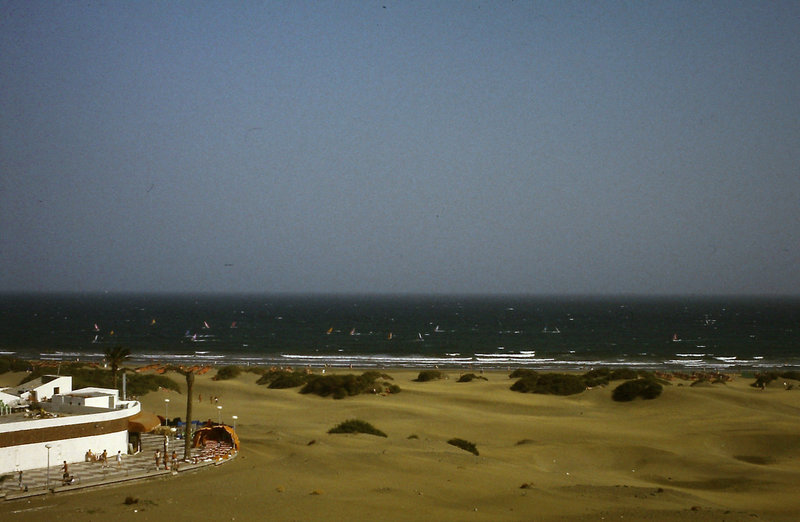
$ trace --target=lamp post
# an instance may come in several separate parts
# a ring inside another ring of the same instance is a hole
[[[222,406],[217,406],[218,412],[218,424],[221,424],[221,412]]]
[[[233,422],[233,430],[235,431],[236,426],[236,422],[238,418],[237,414],[232,416]]]
[[[47,449],[47,459],[46,480],[46,489],[49,490],[49,479],[50,457],[50,450],[52,446],[51,444],[46,444],[45,446]]]
[[[165,398],[164,400],[165,404],[165,425],[169,425],[168,414],[168,408],[170,400],[169,398]]]

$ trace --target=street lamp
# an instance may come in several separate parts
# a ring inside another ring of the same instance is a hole
[[[169,425],[168,416],[168,408],[170,400],[169,398],[166,398],[164,399],[165,403],[165,425]]]
[[[218,424],[222,424],[221,421],[221,412],[222,406],[217,406],[218,412]]]
[[[233,430],[235,431],[236,426],[236,422],[238,418],[237,414],[232,416],[233,422]]]
[[[46,444],[45,446],[47,449],[47,459],[46,480],[46,489],[49,490],[49,479],[50,457],[50,450],[52,446],[51,444]]]

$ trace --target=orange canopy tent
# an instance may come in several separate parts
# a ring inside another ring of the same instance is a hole
[[[141,411],[128,419],[128,431],[131,432],[146,433],[151,431],[161,425],[161,421],[157,415],[145,411]]]
[[[232,427],[225,425],[215,425],[213,426],[200,428],[194,433],[192,447],[196,447],[204,443],[208,440],[231,443],[230,444],[238,453],[240,444],[238,437]]]

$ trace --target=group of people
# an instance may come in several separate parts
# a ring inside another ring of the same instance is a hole
[[[172,452],[171,457],[168,453],[166,449],[163,453],[163,459],[161,450],[156,449],[154,457],[155,459],[155,467],[158,471],[163,462],[164,470],[169,470],[178,471],[178,458],[176,450]]]
[[[94,454],[90,448],[85,455],[85,462],[100,462],[104,468],[108,466],[108,455],[107,450],[103,450],[102,454]],[[122,454],[119,450],[116,457],[117,466],[121,468],[123,465]]]

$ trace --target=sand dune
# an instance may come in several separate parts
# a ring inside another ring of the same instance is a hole
[[[211,381],[212,372],[196,379],[195,418],[231,421],[235,414],[243,448],[238,458],[228,464],[189,475],[46,498],[0,503],[2,520],[68,519],[97,520],[183,520],[212,517],[225,520],[564,520],[636,519],[661,520],[795,520],[800,510],[800,391],[771,387],[764,391],[751,388],[747,379],[697,388],[675,381],[657,400],[617,403],[611,400],[613,385],[566,398],[511,392],[507,373],[487,372],[488,381],[456,382],[456,372],[448,380],[414,383],[415,371],[387,371],[403,391],[395,395],[366,395],[337,400],[299,394],[297,389],[271,390],[255,384],[256,375],[245,374],[231,381]],[[366,435],[328,435],[328,429],[349,418],[364,419],[389,435],[385,438]],[[170,416],[183,415],[184,396],[164,391],[142,397],[145,408],[162,414],[165,398],[170,398]],[[455,436],[475,443],[481,455],[475,456],[446,442]],[[134,506],[122,504],[128,494],[141,500]],[[221,413],[208,398],[218,396]]]

